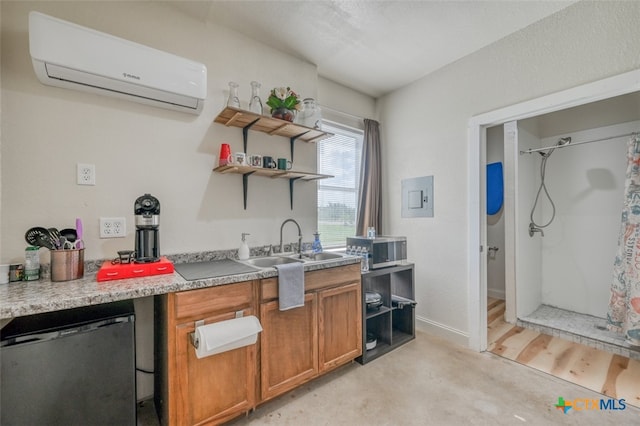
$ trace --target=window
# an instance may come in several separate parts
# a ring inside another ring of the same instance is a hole
[[[318,181],[318,197],[317,201],[318,211],[318,231],[324,248],[345,247],[347,237],[355,235],[359,189],[360,168],[363,136],[362,131],[323,122],[323,129],[332,132],[334,136],[320,141],[317,145],[317,151],[318,173],[331,175],[335,177]]]

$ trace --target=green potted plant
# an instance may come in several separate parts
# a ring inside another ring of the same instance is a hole
[[[292,122],[295,117],[295,112],[300,109],[301,104],[297,94],[288,87],[278,87],[271,90],[270,95],[266,103],[271,109],[272,117]]]

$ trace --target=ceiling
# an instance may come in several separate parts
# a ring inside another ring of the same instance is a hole
[[[230,28],[273,47],[317,65],[319,75],[376,98],[416,80],[572,4],[576,0],[548,1],[503,0],[499,1],[484,0],[464,1],[445,0],[399,1],[210,1],[171,1],[172,6],[196,19]]]

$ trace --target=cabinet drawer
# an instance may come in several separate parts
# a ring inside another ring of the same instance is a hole
[[[175,293],[175,304],[174,304],[176,319],[181,319],[189,317],[197,317],[205,314],[209,315],[218,311],[225,311],[227,312],[242,309],[252,303],[253,289],[253,285],[254,281],[249,281],[238,283],[225,285],[208,288],[192,290]]]
[[[360,282],[361,273],[360,268],[360,264],[354,264],[345,266],[313,271],[305,273],[305,292],[315,291],[340,285],[355,282]],[[260,300],[264,301],[278,298],[278,279],[276,277],[261,280],[260,289]]]

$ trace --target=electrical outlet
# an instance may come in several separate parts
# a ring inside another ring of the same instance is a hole
[[[100,238],[121,238],[126,237],[126,219],[123,217],[116,217],[108,218],[100,217]]]
[[[96,183],[95,168],[95,164],[89,164],[77,163],[77,185],[95,185]]]

